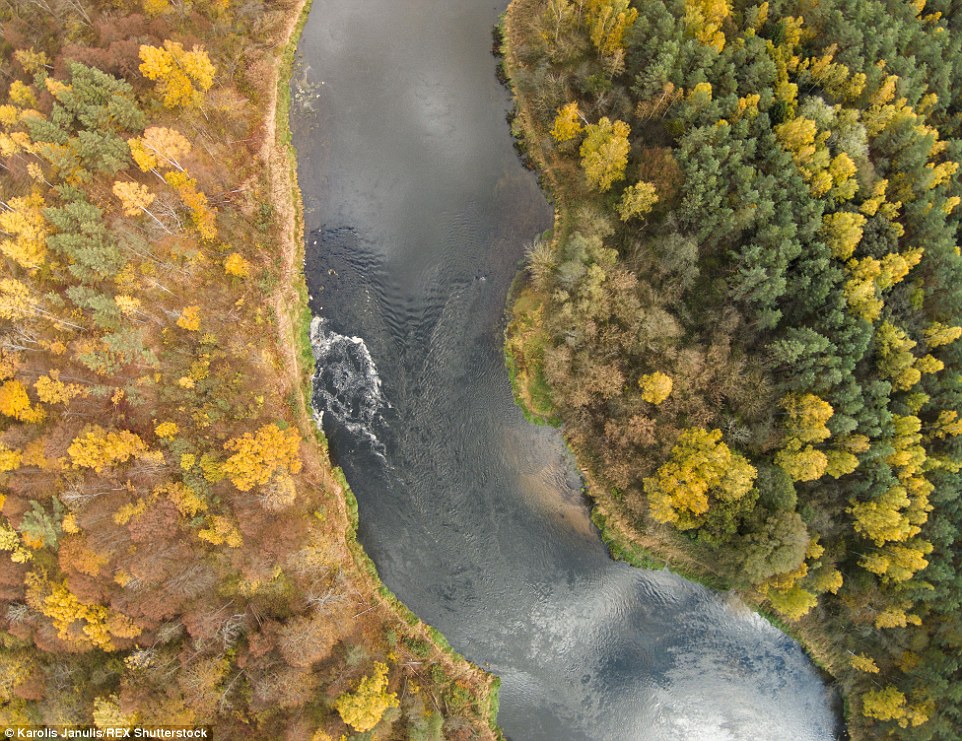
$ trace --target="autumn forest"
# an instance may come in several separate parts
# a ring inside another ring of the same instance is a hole
[[[364,737],[426,739],[494,738],[495,690],[492,678],[465,663],[384,588],[355,540],[356,509],[342,476],[330,464],[306,402],[312,368],[301,261],[299,203],[287,141],[287,82],[303,4],[244,0],[6,0],[0,4],[0,503],[0,726],[212,725],[221,738],[336,739]]]
[[[962,188],[962,10],[948,0],[513,0],[496,35],[513,100],[512,133],[556,211],[553,228],[532,240],[509,302],[505,355],[516,400],[531,422],[560,427],[582,470],[596,524],[612,555],[644,568],[665,568],[739,598],[798,641],[841,695],[850,738],[954,741],[962,736]],[[459,741],[497,739],[498,679],[463,659],[388,590],[357,540],[358,505],[314,418],[302,207],[288,122],[295,48],[310,2],[291,0],[0,0],[0,726],[212,726],[222,739]]]
[[[530,245],[526,282],[516,297],[507,341],[516,393],[533,418],[561,425],[587,472],[597,522],[615,554],[647,566],[666,563],[716,587],[735,590],[801,642],[841,687],[851,738],[956,739],[962,735],[960,530],[962,526],[962,375],[962,258],[959,250],[962,58],[959,8],[939,0],[799,0],[737,3],[726,0],[515,0],[506,24],[507,68],[519,104],[513,127],[556,203],[556,227]]]

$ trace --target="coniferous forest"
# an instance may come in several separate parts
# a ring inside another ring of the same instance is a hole
[[[938,0],[774,0],[759,3],[718,0],[514,0],[505,24],[506,64],[518,105],[513,127],[557,206],[555,227],[530,246],[526,280],[516,293],[506,347],[516,392],[532,417],[562,425],[588,476],[599,523],[614,552],[641,562],[660,560],[720,587],[735,589],[798,637],[841,686],[852,738],[957,739],[962,735],[962,577],[959,566],[962,519],[962,260],[959,244],[962,141],[962,16],[956,5]]]

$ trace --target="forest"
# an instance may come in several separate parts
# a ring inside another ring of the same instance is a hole
[[[305,3],[258,0],[0,0],[0,626],[0,726],[120,726],[209,725],[224,739],[494,739],[498,689],[493,678],[465,662],[386,590],[355,539],[357,508],[340,472],[331,468],[307,401],[314,364],[308,339],[299,198],[287,130],[288,81]]]
[[[962,737],[962,542],[962,262],[959,243],[962,141],[962,12],[948,0],[647,0],[514,0],[504,23],[505,66],[517,103],[513,128],[556,206],[555,227],[530,245],[524,285],[515,294],[505,346],[517,397],[533,418],[562,426],[586,473],[599,524],[615,553],[663,563],[741,596],[798,638],[844,694],[847,727],[853,739],[953,740]]]

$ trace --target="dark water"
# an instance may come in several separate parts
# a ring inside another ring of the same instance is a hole
[[[315,315],[315,347],[320,369],[314,392],[337,461],[344,468],[360,502],[360,537],[388,586],[423,619],[438,627],[461,653],[503,677],[500,722],[513,741],[615,740],[620,741],[803,741],[833,739],[837,725],[830,694],[798,646],[735,601],[664,572],[643,572],[610,560],[588,517],[577,474],[557,432],[528,425],[513,404],[500,345],[505,294],[523,252],[523,242],[550,225],[550,212],[532,177],[517,162],[505,117],[508,96],[496,81],[491,34],[504,0],[315,0],[301,43],[302,65],[295,77],[294,128],[308,228],[307,268]]]

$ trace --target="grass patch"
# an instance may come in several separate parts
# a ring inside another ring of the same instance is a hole
[[[612,558],[623,561],[638,568],[653,570],[662,570],[668,567],[666,561],[658,557],[648,550],[639,545],[619,536],[618,532],[610,525],[608,519],[598,505],[592,508],[591,519],[599,531],[602,539],[609,551]]]
[[[542,310],[542,303],[536,291],[524,282],[524,273],[518,273],[510,293],[511,317],[505,332],[505,362],[511,383],[514,399],[528,421],[534,424],[558,427],[561,423],[552,401],[550,388],[543,373],[543,358],[547,340],[540,328],[540,314]]]

